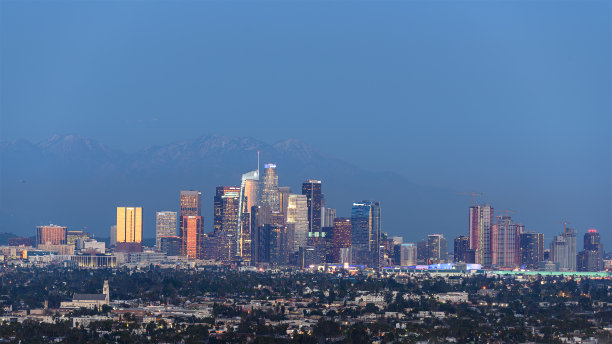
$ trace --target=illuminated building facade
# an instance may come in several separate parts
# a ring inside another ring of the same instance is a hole
[[[46,244],[57,245],[62,245],[66,244],[67,240],[66,236],[67,234],[67,227],[50,224],[45,226],[37,226],[37,231],[36,242],[37,246]]]
[[[539,268],[540,262],[544,260],[544,236],[542,233],[530,232],[524,232],[519,235],[520,259],[520,263],[521,267],[526,269],[535,270]]]
[[[381,265],[380,258],[380,240],[381,230],[380,225],[381,221],[380,214],[380,203],[372,200],[353,203],[351,215],[351,242],[353,250],[356,255],[356,264],[368,265],[377,269]]]
[[[180,216],[201,216],[201,199],[202,195],[200,191],[190,190],[188,191],[180,191]]]
[[[307,197],[304,195],[291,194],[288,198],[287,212],[286,216],[287,224],[292,226],[293,244],[291,247],[292,252],[297,252],[299,248],[307,245],[308,229],[308,216]]]
[[[66,244],[69,245],[75,245],[78,239],[85,240],[90,239],[91,236],[90,233],[84,231],[74,230],[68,230],[66,234]]]
[[[202,259],[202,251],[204,235],[203,230],[203,216],[188,216],[181,216],[181,230],[182,228],[181,238],[182,242],[181,246],[181,255],[186,256],[190,259]]]
[[[161,238],[171,236],[176,236],[177,218],[177,213],[170,211],[164,211],[160,212],[156,212],[156,248],[158,251],[161,250]]]
[[[494,223],[494,209],[488,204],[483,205],[474,205],[469,208],[469,248],[475,251],[475,263],[480,264],[486,267],[490,267],[492,263],[491,250],[491,228]]]
[[[404,266],[413,266],[417,264],[417,246],[412,243],[405,243],[400,245],[400,256],[399,265]]]
[[[201,192],[193,190],[180,191],[179,235],[181,238],[181,254],[188,257],[190,259],[200,259],[203,255],[202,248],[204,235],[203,218],[201,215]]]
[[[261,181],[260,196],[260,200],[259,204],[269,207],[273,211],[280,211],[280,202],[278,188],[278,177],[275,164],[268,163],[264,165],[265,168],[263,178]]]
[[[124,252],[138,252],[142,251],[142,207],[117,207],[116,239],[116,243],[117,251]]]
[[[428,234],[427,243],[428,259],[432,264],[436,264],[446,262],[447,250],[447,242],[442,234],[433,234],[429,235]]]
[[[227,263],[231,262],[235,258],[236,253],[238,226],[238,220],[240,204],[240,187],[226,186],[221,186],[216,188],[216,194],[214,198],[214,234],[218,239],[219,244],[217,258],[221,261]]]
[[[341,249],[351,247],[351,231],[352,227],[350,218],[335,218],[333,228],[333,258],[334,262],[341,262]]]
[[[251,263],[252,249],[251,247],[252,243],[251,227],[250,223],[251,218],[250,213],[252,208],[257,205],[258,200],[259,178],[259,170],[255,170],[242,175],[241,185],[240,189],[237,225],[237,251],[236,253],[237,257],[247,264]]]
[[[584,236],[584,245],[583,250],[578,255],[577,262],[577,266],[580,271],[600,271],[604,269],[603,254],[603,248],[600,241],[600,235],[596,229],[589,229]]]

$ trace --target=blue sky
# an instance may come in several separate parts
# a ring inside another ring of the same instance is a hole
[[[57,133],[79,133],[126,151],[211,133],[235,136],[250,136],[270,142],[290,138],[301,139],[323,151],[368,169],[397,171],[417,183],[464,191],[479,190],[498,208],[510,208],[532,230],[549,230],[564,218],[573,222],[581,232],[593,226],[612,238],[612,126],[611,122],[612,66],[612,6],[610,1],[435,1],[347,2],[251,1],[207,2],[195,1],[57,2],[1,1],[0,6],[0,104],[2,141],[22,137],[37,142]]]

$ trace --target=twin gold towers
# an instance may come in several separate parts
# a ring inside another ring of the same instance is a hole
[[[117,246],[141,246],[142,242],[142,207],[117,207],[117,214],[116,237]]]

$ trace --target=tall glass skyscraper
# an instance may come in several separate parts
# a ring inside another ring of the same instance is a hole
[[[181,254],[186,256],[191,259],[201,259],[203,255],[203,243],[204,237],[203,218],[201,215],[201,192],[193,190],[180,192],[180,212],[179,221],[180,225],[179,230],[179,235],[181,238]]]
[[[459,236],[454,239],[454,262],[466,262],[465,252],[469,249],[469,241],[468,237],[463,236]]]
[[[357,264],[366,264],[375,267],[380,267],[380,233],[381,227],[380,206],[379,202],[372,201],[353,202],[351,216],[351,242],[353,250],[357,256]]]
[[[560,235],[553,237],[553,240],[550,246],[552,260],[558,267],[559,271],[576,271],[577,258],[576,243],[576,232],[574,228],[564,227],[564,232]]]
[[[251,237],[250,214],[252,207],[257,205],[258,200],[259,180],[259,170],[254,170],[242,175],[239,200],[239,210],[237,222],[237,251],[236,253],[238,257],[247,263],[251,263]]]
[[[544,260],[544,236],[542,233],[530,232],[520,233],[520,264],[528,269],[535,270],[539,268],[540,262]]]
[[[286,216],[287,224],[293,227],[293,233],[291,233],[293,237],[293,244],[291,248],[292,252],[297,252],[300,247],[304,247],[307,245],[308,229],[308,214],[307,199],[305,195],[290,194],[288,198],[287,212]]]
[[[442,234],[433,234],[429,235],[428,234],[427,243],[428,257],[429,261],[433,264],[437,264],[446,261],[447,251],[447,242]]]
[[[321,233],[321,215],[323,196],[321,186],[321,181],[315,180],[308,180],[302,183],[302,195],[305,195],[307,198],[308,214],[309,228],[309,233]]]
[[[580,271],[600,271],[604,269],[603,254],[603,248],[600,241],[600,236],[596,229],[589,229],[584,236],[584,249],[578,255],[577,262],[577,266]]]
[[[221,186],[216,188],[216,194],[214,198],[214,233],[218,240],[218,251],[217,258],[221,261],[228,263],[235,259],[237,248],[239,207],[240,205],[240,188],[231,186]]]
[[[203,244],[204,234],[202,230],[203,226],[202,222],[203,218],[202,216],[191,216],[187,215],[185,216],[181,216],[181,255],[187,256],[190,259],[202,259],[203,255]]]
[[[568,255],[567,266],[569,271],[577,271],[577,238],[576,231],[574,228],[566,227],[564,232],[564,236],[568,244]]]
[[[260,200],[259,204],[266,206],[272,211],[280,211],[280,201],[278,189],[278,176],[276,172],[276,165],[269,163],[264,165],[265,168],[263,178],[261,181],[260,196]]]
[[[160,212],[156,212],[156,249],[161,251],[161,241],[162,237],[176,236],[177,220],[177,213],[170,211],[164,211]]]
[[[341,262],[341,249],[351,247],[351,233],[352,227],[350,218],[335,218],[333,228],[333,260],[336,264]]]

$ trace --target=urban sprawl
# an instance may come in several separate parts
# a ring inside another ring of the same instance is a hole
[[[141,206],[117,207],[116,224],[110,227],[110,242],[98,241],[86,232],[55,224],[36,227],[36,238],[13,237],[1,248],[3,263],[0,273],[0,342],[181,343],[537,343],[612,343],[612,262],[604,254],[598,230],[586,229],[582,251],[577,250],[577,231],[567,223],[546,249],[543,234],[524,230],[524,225],[514,222],[508,210],[496,215],[492,206],[471,201],[467,235],[454,238],[453,252],[449,252],[444,234],[431,234],[416,243],[404,243],[402,237],[391,237],[381,231],[381,207],[378,201],[353,202],[350,217],[336,217],[336,210],[327,206],[319,179],[304,181],[300,195],[292,193],[289,187],[279,187],[276,164],[265,164],[261,179],[259,169],[243,174],[240,186],[217,186],[214,201],[213,230],[204,231],[201,191],[180,191],[180,212],[156,211],[155,241],[143,246],[143,219]]]

